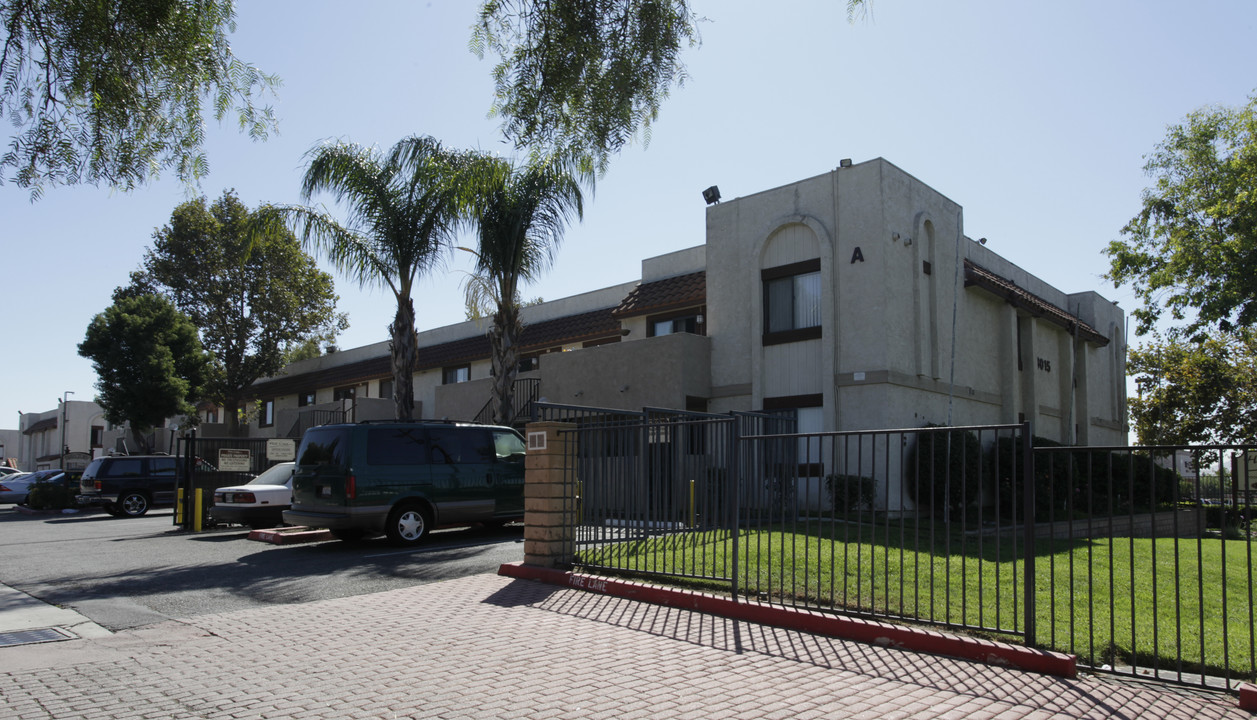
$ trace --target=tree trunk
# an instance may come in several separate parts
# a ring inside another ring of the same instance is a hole
[[[240,437],[244,435],[244,427],[241,423],[240,413],[240,409],[242,405],[242,397],[238,395],[233,395],[226,398],[225,405],[222,409],[224,419],[227,425],[226,430],[228,437]]]
[[[389,328],[390,334],[391,368],[394,382],[393,399],[395,403],[396,419],[405,421],[413,419],[414,400],[413,371],[417,364],[417,337],[415,331],[415,317],[412,299],[408,298],[398,300],[398,308],[393,322]]]
[[[494,373],[491,411],[494,423],[505,426],[510,426],[514,420],[513,411],[514,382],[518,372],[519,356],[518,339],[521,331],[518,306],[512,304],[499,310],[493,317],[493,327],[490,333],[493,369]]]
[[[140,454],[144,455],[151,454],[153,449],[149,440],[144,434],[142,430],[132,427],[128,428],[131,440],[131,445],[128,449],[129,454]]]

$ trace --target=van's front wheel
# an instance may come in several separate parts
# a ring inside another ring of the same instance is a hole
[[[431,520],[426,510],[419,505],[403,505],[396,508],[390,513],[386,529],[387,537],[392,544],[400,546],[409,546],[419,544],[427,535],[431,524]]]

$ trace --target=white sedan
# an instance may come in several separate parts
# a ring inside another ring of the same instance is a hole
[[[288,462],[275,465],[244,485],[220,488],[214,490],[213,505],[209,509],[209,517],[217,522],[246,525],[253,529],[268,528],[283,524],[282,512],[290,508],[292,479],[295,463]]]

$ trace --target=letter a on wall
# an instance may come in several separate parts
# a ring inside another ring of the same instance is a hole
[[[857,262],[864,262],[865,260],[861,248],[857,246],[855,249],[851,259],[851,263],[853,264]]]

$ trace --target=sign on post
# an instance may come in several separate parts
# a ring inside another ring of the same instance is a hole
[[[218,470],[222,472],[249,472],[252,466],[251,461],[251,453],[249,449],[220,448],[218,458]]]
[[[1255,484],[1257,484],[1257,450],[1249,450],[1247,453],[1247,475],[1244,490],[1249,493],[1252,493]]]

